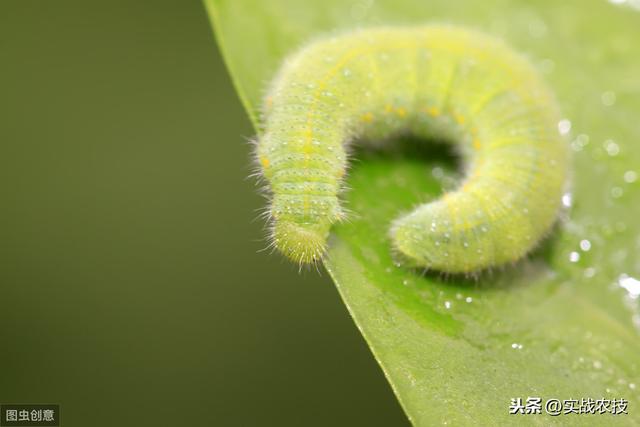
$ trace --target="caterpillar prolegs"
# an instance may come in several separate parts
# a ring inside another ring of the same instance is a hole
[[[530,63],[497,39],[474,31],[451,26],[423,26],[411,28],[379,28],[360,30],[316,41],[287,58],[269,89],[264,105],[264,131],[257,144],[256,156],[272,193],[270,209],[273,243],[283,254],[299,263],[313,262],[323,257],[330,226],[346,216],[338,198],[347,167],[346,144],[356,139],[377,139],[404,132],[422,137],[450,140],[461,153],[465,166],[465,177],[459,188],[396,219],[389,227],[393,248],[413,265],[451,273],[472,272],[518,260],[533,248],[549,230],[556,218],[568,169],[568,145],[558,129],[559,113],[553,96]]]

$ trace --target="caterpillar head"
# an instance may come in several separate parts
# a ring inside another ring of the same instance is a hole
[[[302,182],[288,188],[292,190],[284,194],[276,192],[272,200],[270,210],[273,223],[271,236],[273,245],[288,258],[300,264],[314,263],[321,260],[326,250],[326,242],[332,224],[340,220],[343,216],[343,211],[336,196],[324,197],[308,194],[305,190],[307,183]]]
[[[331,224],[327,222],[311,223],[298,222],[288,221],[277,221],[274,223],[272,236],[273,244],[280,252],[293,261],[299,264],[308,264],[315,263],[322,259],[326,249],[326,243]]]

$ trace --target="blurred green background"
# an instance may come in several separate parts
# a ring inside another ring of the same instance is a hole
[[[249,138],[253,132],[225,71],[201,1],[110,2],[3,0],[0,4],[0,304],[0,403],[60,403],[64,426],[226,425],[407,425],[407,421],[377,365],[347,313],[327,274],[303,273],[277,256],[256,252],[265,247],[263,223],[256,219],[263,201],[248,176],[251,170]]]

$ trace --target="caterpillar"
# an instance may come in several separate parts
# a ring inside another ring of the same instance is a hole
[[[530,63],[497,38],[472,30],[444,24],[413,27],[387,27],[363,29],[317,40],[287,58],[268,89],[264,102],[263,131],[257,142],[255,156],[272,195],[269,208],[272,243],[284,255],[300,264],[318,262],[324,255],[330,227],[347,216],[339,200],[347,168],[347,147],[353,140],[377,140],[406,132],[428,140],[435,138],[452,142],[461,155],[465,173],[460,187],[393,220],[389,230],[393,250],[409,265],[450,273],[471,273],[519,260],[543,238],[556,220],[568,169],[569,153],[555,98]]]

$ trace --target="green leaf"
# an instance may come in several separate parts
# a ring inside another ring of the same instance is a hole
[[[640,316],[635,279],[640,278],[640,204],[640,181],[640,127],[637,122],[640,109],[640,13],[627,5],[603,1],[537,1],[535,6],[521,1],[381,0],[269,0],[206,0],[213,26],[238,91],[257,129],[260,95],[285,56],[306,41],[325,33],[369,25],[447,22],[468,26],[502,37],[516,49],[527,54],[553,87],[566,117],[572,121],[573,172],[572,209],[538,251],[517,265],[482,276],[478,281],[419,274],[394,265],[387,236],[390,219],[424,199],[437,197],[456,180],[456,168],[449,155],[438,147],[417,148],[415,141],[399,141],[402,150],[357,152],[360,161],[351,170],[345,203],[356,214],[350,222],[336,226],[330,240],[329,256],[325,263],[349,310],[374,353],[411,421],[417,426],[444,423],[456,425],[500,425],[520,423],[543,425],[595,423],[626,425],[640,425]],[[510,399],[531,397],[546,399],[628,399],[628,415],[575,415],[509,415]]]

